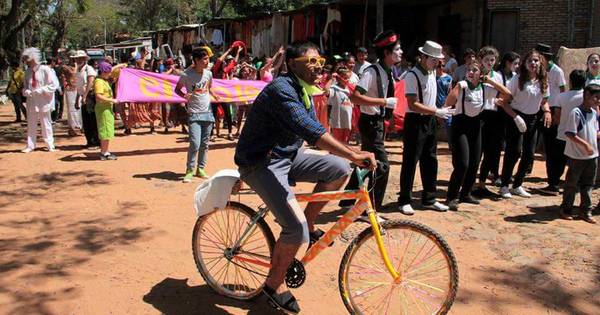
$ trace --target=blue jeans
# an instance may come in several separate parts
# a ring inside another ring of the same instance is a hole
[[[209,136],[214,122],[208,121],[203,121],[188,121],[189,127],[189,145],[187,159],[187,170],[194,170],[196,167],[196,155],[198,159],[198,168],[205,168],[207,154],[209,147]]]

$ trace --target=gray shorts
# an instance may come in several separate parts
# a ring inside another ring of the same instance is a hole
[[[272,159],[267,162],[249,167],[243,167],[239,169],[242,180],[246,183],[261,197],[263,201],[276,218],[282,229],[280,236],[281,241],[290,244],[299,244],[308,242],[308,232],[306,220],[303,210],[295,199],[295,195],[290,186],[296,182],[329,183],[349,175],[351,171],[349,163],[344,159],[330,154],[324,155],[312,153],[304,149],[300,149],[296,157],[292,160],[286,158]]]

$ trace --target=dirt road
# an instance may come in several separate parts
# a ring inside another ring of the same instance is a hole
[[[191,232],[196,218],[192,207],[193,193],[199,181],[185,185],[179,181],[184,172],[187,142],[185,135],[177,133],[150,135],[147,128],[134,130],[135,135],[115,138],[112,150],[118,157],[117,161],[99,161],[97,152],[82,149],[83,137],[68,138],[63,124],[55,124],[58,152],[51,153],[40,150],[25,155],[18,151],[24,147],[24,127],[13,122],[12,105],[0,105],[0,314],[274,314],[262,297],[255,302],[243,303],[215,295],[203,282],[195,267],[191,252]],[[460,288],[451,314],[600,314],[600,228],[581,221],[568,222],[557,219],[555,207],[561,198],[535,195],[530,199],[515,198],[508,201],[484,201],[481,206],[465,206],[458,212],[440,213],[420,210],[411,219],[427,224],[440,232],[452,247],[459,262]],[[347,243],[341,240],[307,267],[308,279],[304,286],[295,291],[304,314],[346,314],[337,287],[337,269]],[[387,143],[393,165],[385,212],[392,217],[403,217],[394,212],[401,156],[402,141]],[[221,139],[210,148],[208,173],[234,166],[232,159],[235,143]],[[451,167],[449,151],[440,144],[439,196],[444,196]],[[541,187],[545,176],[544,165],[537,160],[533,174],[525,184],[527,188]],[[337,207],[329,206],[318,223],[328,227],[335,219]],[[356,223],[344,236],[350,236],[363,228]],[[256,206],[257,200],[246,196],[242,201]],[[415,191],[421,190],[418,178]]]

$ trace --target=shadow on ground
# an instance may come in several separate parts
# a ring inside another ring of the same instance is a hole
[[[241,301],[219,295],[212,290],[208,285],[190,286],[187,279],[166,278],[153,286],[149,292],[143,297],[143,301],[151,305],[162,314],[168,315],[189,314],[231,314],[220,306],[228,306],[243,310],[249,314],[261,315],[276,314],[283,314],[269,306],[266,299],[261,295],[254,300],[250,301]]]

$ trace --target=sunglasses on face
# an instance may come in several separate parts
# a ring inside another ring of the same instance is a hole
[[[309,66],[313,66],[322,67],[325,65],[326,59],[322,57],[318,56],[314,56],[310,57],[305,56],[303,57],[299,57],[294,59],[294,60],[299,61],[304,61]]]

